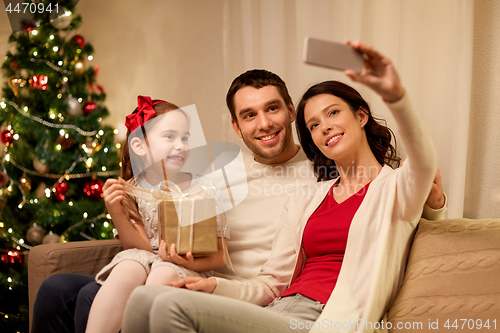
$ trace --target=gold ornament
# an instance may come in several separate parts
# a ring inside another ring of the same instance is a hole
[[[89,137],[87,137],[86,140],[86,142],[81,144],[80,147],[87,155],[89,157],[93,157],[94,153],[98,151],[102,148],[102,145],[100,145],[97,139],[93,139]]]
[[[84,73],[86,69],[85,64],[82,59],[77,59],[74,64],[74,68],[75,68],[74,72],[76,75],[80,75],[84,74]]]
[[[51,230],[48,234],[43,237],[43,239],[42,243],[45,244],[58,243],[60,239],[60,236],[56,234],[54,234]]]
[[[38,199],[42,199],[46,198],[46,191],[47,187],[45,183],[41,182],[37,188],[36,187],[35,193]]]
[[[15,97],[19,97],[19,87],[23,87],[27,81],[20,78],[16,78],[15,76],[11,76],[8,80],[8,85],[14,93]]]
[[[42,227],[38,226],[36,222],[27,230],[26,238],[30,244],[39,243],[41,243],[45,235],[46,231]]]
[[[36,157],[33,161],[33,165],[35,170],[42,173],[45,173],[49,171],[49,167],[47,165],[45,161],[40,160],[37,158]]]

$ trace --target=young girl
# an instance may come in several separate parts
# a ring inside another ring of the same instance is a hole
[[[119,332],[126,302],[134,288],[140,285],[159,285],[174,282],[181,278],[193,276],[207,277],[211,275],[208,271],[225,266],[223,249],[227,247],[228,230],[224,221],[225,215],[217,208],[218,242],[218,252],[205,257],[195,258],[188,252],[184,258],[176,254],[174,243],[168,250],[164,241],[159,242],[158,233],[158,204],[140,199],[133,199],[127,195],[124,185],[117,179],[108,179],[102,189],[106,206],[116,228],[121,242],[125,250],[117,254],[113,260],[97,274],[96,281],[102,285],[94,300],[90,312],[86,332]],[[122,166],[121,178],[143,189],[159,189],[166,176],[168,183],[173,182],[185,193],[197,185],[213,188],[213,184],[205,178],[193,178],[191,174],[180,172],[189,156],[189,122],[186,114],[175,105],[161,100],[152,101],[149,97],[138,96],[138,108],[125,120],[128,131],[121,158]]]

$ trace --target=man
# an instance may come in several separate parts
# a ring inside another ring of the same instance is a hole
[[[282,208],[290,193],[303,185],[316,182],[311,165],[299,146],[295,144],[292,133],[292,123],[295,119],[295,108],[286,86],[279,76],[266,70],[250,70],[236,78],[229,89],[226,100],[231,116],[232,128],[252,153],[244,153],[244,159],[247,172],[248,195],[237,207],[225,212],[230,229],[231,237],[228,242],[228,248],[234,268],[234,272],[224,268],[216,272],[216,276],[231,279],[239,278],[248,279],[256,277],[270,255],[273,238]],[[42,285],[35,306],[32,333],[42,332],[52,332],[46,326],[44,330],[35,330],[41,320],[60,323],[59,330],[54,328],[53,332],[71,332],[71,328],[60,328],[69,326],[73,315],[75,301],[77,302],[76,323],[84,330],[91,302],[99,287],[95,282],[80,277],[74,287],[65,285],[63,297],[60,291],[46,292],[52,288]],[[438,173],[427,203],[430,207],[425,208],[424,217],[431,219],[441,219],[447,214],[444,206],[444,197]],[[214,279],[200,279],[193,283],[187,283],[184,287],[194,290],[213,290]],[[147,324],[148,313],[143,311],[124,319],[129,323],[134,323],[143,328]],[[61,286],[61,278],[67,282],[68,278],[53,276]]]

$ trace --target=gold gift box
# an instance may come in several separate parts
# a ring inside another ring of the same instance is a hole
[[[191,252],[196,257],[209,255],[218,251],[216,210],[215,212],[216,203],[214,199],[200,198],[180,198],[171,200],[163,200],[159,202],[159,225],[160,239],[167,243],[167,249],[169,249],[172,243],[176,243],[176,252],[181,255]]]

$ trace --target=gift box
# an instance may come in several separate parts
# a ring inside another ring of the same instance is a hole
[[[167,249],[169,249],[172,243],[176,243],[176,252],[182,255],[191,252],[194,257],[208,255],[218,251],[216,210],[216,204],[215,199],[209,198],[196,198],[182,197],[163,200],[159,202],[159,238],[167,243]]]

